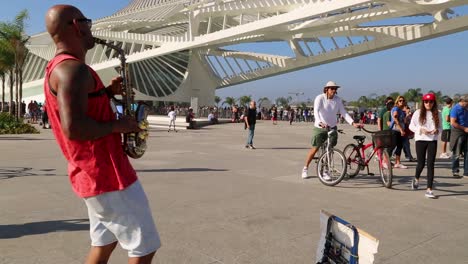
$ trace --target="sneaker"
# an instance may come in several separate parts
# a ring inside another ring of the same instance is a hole
[[[249,145],[245,145],[245,148],[248,149],[251,147]]]
[[[395,163],[394,168],[407,169],[408,167],[400,163],[397,164],[396,165]]]
[[[432,199],[436,199],[437,197],[438,196],[434,195],[432,191],[426,191],[425,196],[426,197]]]
[[[309,178],[308,173],[308,168],[304,167],[302,171],[302,178],[305,179]]]
[[[415,179],[413,179],[411,183],[411,186],[412,190],[417,190],[419,186],[419,181],[418,181]]]
[[[252,149],[257,149],[252,145],[250,145],[249,148]]]
[[[453,172],[453,177],[458,178],[460,177],[459,172]]]
[[[447,153],[441,153],[439,157],[441,159],[445,159],[449,158]]]
[[[415,162],[418,161],[414,158],[407,158],[406,161],[409,162]]]
[[[326,181],[330,181],[331,179],[331,178],[328,173],[328,172],[325,171],[321,174],[323,174],[322,177],[322,179]]]

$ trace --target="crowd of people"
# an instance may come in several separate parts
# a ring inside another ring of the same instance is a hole
[[[56,54],[48,63],[45,74],[44,91],[46,102],[42,109],[38,103],[32,102],[26,107],[34,123],[42,112],[46,112],[58,145],[67,161],[70,183],[75,194],[83,200],[88,212],[91,244],[86,263],[108,263],[111,255],[118,243],[128,251],[128,263],[150,264],[161,244],[160,239],[146,195],[122,145],[122,134],[141,132],[140,124],[133,118],[126,116],[116,119],[116,115],[109,103],[110,97],[122,93],[121,77],[113,78],[108,87],[104,85],[98,75],[85,61],[87,51],[94,47],[95,41],[91,32],[92,22],[76,7],[68,5],[55,5],[49,9],[46,15],[46,27],[56,47]],[[387,98],[386,105],[379,114],[377,122],[380,128],[394,131],[396,141],[395,156],[395,168],[407,168],[401,162],[400,156],[404,146],[404,139],[408,134],[407,126],[414,134],[418,164],[412,185],[412,189],[418,189],[422,169],[427,166],[428,182],[426,197],[436,198],[433,192],[434,164],[439,135],[443,131],[443,141],[450,143],[453,176],[460,177],[460,157],[464,157],[464,176],[468,176],[467,138],[468,132],[468,95],[462,96],[451,109],[442,111],[448,118],[439,116],[435,95],[427,94],[422,97],[423,104],[411,117],[405,110],[406,104],[405,97]],[[213,123],[220,113],[225,117],[228,113],[235,123],[242,120],[248,133],[245,148],[255,149],[253,142],[257,119],[271,119],[274,125],[279,120],[313,122],[311,145],[302,172],[302,178],[309,178],[308,168],[319,147],[327,140],[328,130],[332,130],[330,143],[335,146],[339,138],[336,132],[338,123],[344,120],[355,127],[362,127],[361,119],[357,120],[346,111],[342,101],[336,94],[339,86],[330,80],[323,88],[323,92],[315,98],[313,110],[307,108],[298,110],[274,108],[257,111],[256,102],[252,100],[247,108],[241,109],[236,107],[220,109],[203,107],[197,112],[210,117]],[[184,115],[190,128],[196,128],[194,110],[188,107],[168,106],[155,109],[156,113],[169,115],[169,130],[174,129],[177,116]],[[447,145],[443,145],[444,155],[448,156]],[[443,122],[450,122],[450,128],[444,126]]]
[[[385,103],[378,115],[378,125],[380,130],[392,130],[395,140],[396,145],[394,149],[389,149],[389,153],[395,156],[394,168],[405,169],[408,167],[401,163],[401,151],[405,152],[407,161],[417,161],[415,177],[411,185],[412,189],[418,190],[419,186],[419,179],[423,169],[427,164],[427,174],[428,180],[427,189],[425,195],[429,198],[437,198],[433,191],[434,166],[436,158],[438,140],[442,141],[441,153],[439,158],[444,159],[451,159],[451,168],[453,177],[460,178],[460,159],[464,157],[464,171],[463,176],[468,177],[467,139],[468,131],[468,95],[461,96],[455,105],[452,98],[448,97],[444,98],[445,105],[440,113],[437,103],[437,98],[433,93],[429,93],[422,96],[422,102],[419,108],[413,113],[407,104],[404,96],[398,96],[394,101],[392,97],[386,98]],[[413,137],[415,141],[416,159],[411,155],[410,141]]]

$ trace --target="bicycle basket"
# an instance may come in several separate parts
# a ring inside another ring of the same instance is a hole
[[[393,136],[393,131],[389,130],[382,130],[384,131],[379,131],[375,133],[372,135],[372,139],[374,144],[374,147],[385,148],[391,148],[395,147],[396,144],[394,134]]]

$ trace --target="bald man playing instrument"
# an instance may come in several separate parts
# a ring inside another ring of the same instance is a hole
[[[56,5],[49,9],[46,15],[46,27],[56,46],[56,56],[47,64],[44,90],[50,122],[56,139],[68,163],[69,178],[74,192],[83,199],[88,209],[90,224],[91,247],[86,264],[106,264],[118,242],[128,253],[128,263],[135,264],[139,263],[143,264],[150,263],[160,245],[160,239],[151,212],[147,198],[132,166],[122,147],[121,133],[139,132],[138,124],[134,119],[126,117],[116,120],[110,104],[110,96],[121,93],[121,78],[115,78],[108,87],[105,87],[96,72],[85,63],[86,52],[94,47],[94,41],[91,31],[92,21],[84,16],[76,7],[65,5]]]

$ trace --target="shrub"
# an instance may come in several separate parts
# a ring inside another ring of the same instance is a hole
[[[38,134],[39,132],[36,128],[28,124],[26,124],[21,120],[17,121],[15,117],[7,113],[0,113],[0,134]]]

